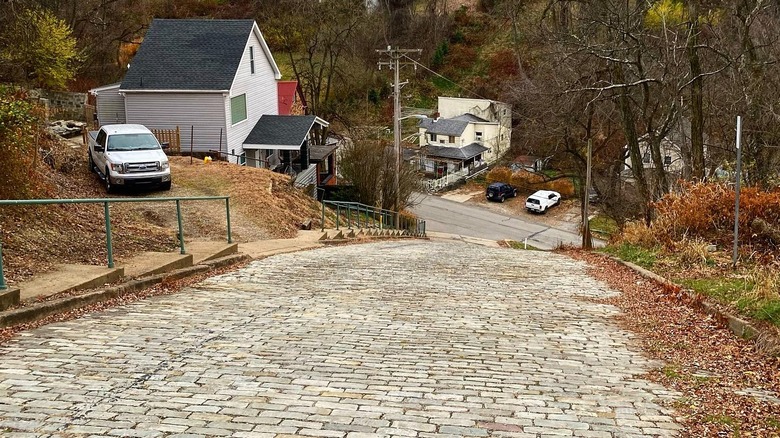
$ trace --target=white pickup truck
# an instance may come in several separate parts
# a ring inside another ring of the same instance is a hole
[[[554,191],[540,190],[527,197],[526,204],[526,209],[531,212],[543,213],[551,207],[557,205],[560,201],[561,197],[559,193]]]
[[[105,125],[97,131],[90,131],[88,150],[89,167],[105,182],[106,192],[111,193],[116,186],[155,186],[168,191],[171,187],[171,176],[168,158],[163,151],[168,144],[161,145],[149,129],[141,125],[128,124]]]

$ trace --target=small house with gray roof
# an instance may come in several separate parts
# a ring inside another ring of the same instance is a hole
[[[96,95],[98,124],[121,123],[142,124],[153,130],[166,130],[179,128],[182,150],[220,155],[232,162],[257,167],[264,167],[297,175],[302,172],[317,173],[309,156],[317,130],[327,129],[327,122],[313,116],[286,116],[279,119],[279,89],[288,83],[281,81],[281,73],[257,25],[253,20],[185,19],[154,19],[122,82],[90,90]]]
[[[422,119],[419,124],[420,154],[420,167],[429,177],[440,178],[457,173],[465,176],[483,169],[502,155],[509,149],[511,134],[511,109],[508,104],[484,99],[469,99],[445,97],[438,97],[438,117]]]

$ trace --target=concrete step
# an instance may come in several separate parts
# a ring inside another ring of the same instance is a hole
[[[252,258],[266,257],[272,255],[279,254],[307,249],[319,248],[323,245],[320,240],[311,241],[307,239],[274,239],[272,240],[266,240],[243,243],[239,244],[239,248],[240,252],[247,255]]]
[[[19,304],[20,300],[20,292],[19,288],[13,287],[0,291],[0,311],[5,310],[14,305]]]
[[[229,243],[217,241],[197,241],[187,242],[185,241],[185,247],[186,253],[192,255],[193,258],[192,263],[196,265],[202,262],[219,258],[238,253],[238,243]]]
[[[71,291],[95,288],[121,279],[124,275],[124,267],[107,268],[102,266],[64,264],[55,266],[52,270],[41,274],[29,280],[16,285],[20,290],[20,299],[23,301],[39,297],[44,297]]]
[[[136,278],[168,272],[178,269],[193,266],[194,254],[183,254],[172,252],[143,252],[129,259],[118,261],[117,264],[125,268],[124,276],[130,278]]]

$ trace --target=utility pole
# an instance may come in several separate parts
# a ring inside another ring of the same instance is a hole
[[[399,223],[400,205],[400,179],[401,165],[403,158],[401,146],[401,116],[400,93],[401,86],[405,84],[400,84],[400,67],[403,65],[412,65],[416,68],[416,64],[412,61],[401,62],[401,58],[408,58],[408,54],[420,54],[422,49],[400,49],[389,46],[384,50],[377,50],[378,54],[389,56],[390,60],[377,62],[380,70],[383,66],[387,66],[394,71],[393,95],[394,99],[394,122],[393,120],[395,165],[394,184],[395,197],[394,201],[395,221],[394,225],[397,229]]]
[[[586,180],[584,189],[583,212],[582,243],[582,248],[586,250],[592,250],[592,238],[589,223],[589,198],[591,183],[592,151],[592,140],[588,139],[587,147],[586,176]]]

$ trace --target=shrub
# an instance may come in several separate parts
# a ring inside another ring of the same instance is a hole
[[[640,222],[631,222],[626,225],[618,238],[619,243],[623,243],[649,248],[657,246],[659,242],[657,240],[651,228]]]
[[[572,181],[568,178],[560,178],[547,181],[543,175],[523,170],[515,172],[512,176],[511,183],[515,186],[531,192],[538,190],[550,190],[558,192],[565,198],[569,198],[575,196],[575,190]]]
[[[492,54],[488,59],[490,79],[494,81],[503,80],[513,76],[517,75],[519,70],[517,62],[517,57],[513,51],[505,49]]]
[[[668,194],[654,204],[657,215],[652,227],[656,237],[668,246],[672,243],[686,236],[727,244],[732,238],[734,223],[735,191],[724,184],[700,183],[683,183],[680,191]],[[756,245],[764,249],[770,249],[777,246],[777,242],[773,242],[765,235],[751,232],[751,225],[757,218],[774,227],[780,226],[780,191],[763,191],[756,187],[746,187],[741,191],[740,206],[740,239],[743,244]]]
[[[37,167],[38,161],[38,144],[43,134],[40,127],[42,116],[42,110],[26,99],[25,92],[0,87],[0,198],[7,199],[22,199],[33,197],[38,190],[41,180]]]
[[[495,167],[488,172],[486,180],[488,184],[496,182],[501,182],[510,183],[512,180],[512,172],[509,168],[505,167]]]

